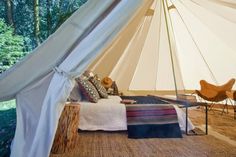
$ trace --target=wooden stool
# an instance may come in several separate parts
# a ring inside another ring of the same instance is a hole
[[[76,141],[78,134],[79,116],[80,105],[75,103],[69,103],[71,104],[66,104],[64,109],[59,120],[58,126],[51,151],[52,154],[60,154],[68,152],[74,149],[76,144]]]

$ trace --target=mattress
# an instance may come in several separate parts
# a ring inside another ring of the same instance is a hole
[[[121,99],[119,96],[109,96],[108,99],[101,99],[97,102],[99,103],[83,102],[79,102],[81,106],[80,108],[79,123],[79,129],[84,130],[89,130],[93,131],[95,130],[114,131],[127,130],[126,109],[125,105],[120,103]],[[179,125],[181,130],[185,132],[186,120],[186,115],[184,111],[177,106],[173,104],[176,110],[178,118]],[[189,118],[188,120],[188,131],[194,129],[194,126],[190,120]]]

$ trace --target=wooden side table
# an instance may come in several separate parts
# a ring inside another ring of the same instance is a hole
[[[78,131],[79,119],[79,115],[80,105],[75,103],[69,103],[71,104],[66,104],[64,109],[59,120],[58,126],[51,151],[52,154],[60,154],[68,152],[74,149],[75,148],[77,136],[79,135],[77,129]]]

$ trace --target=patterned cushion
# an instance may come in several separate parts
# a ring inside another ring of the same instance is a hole
[[[86,70],[83,74],[83,76],[88,77],[86,78],[94,77],[96,75],[90,70]]]
[[[100,97],[96,89],[93,85],[88,79],[80,77],[80,78],[77,79],[77,81],[79,85],[81,91],[88,101],[96,103],[96,101],[97,103]]]
[[[96,88],[101,98],[108,98],[108,94],[106,90],[103,85],[102,85],[100,80],[99,80],[97,76],[93,77],[92,76],[89,80]]]

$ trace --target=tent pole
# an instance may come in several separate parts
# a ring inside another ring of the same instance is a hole
[[[170,39],[170,31],[169,29],[167,19],[168,21],[167,16],[166,10],[164,2],[166,0],[162,0],[163,7],[165,19],[166,25],[167,30],[168,40],[170,51],[171,60],[172,68],[173,75],[174,79],[175,91],[176,97],[178,94],[177,85],[176,81],[175,70],[173,56],[173,52]]]

